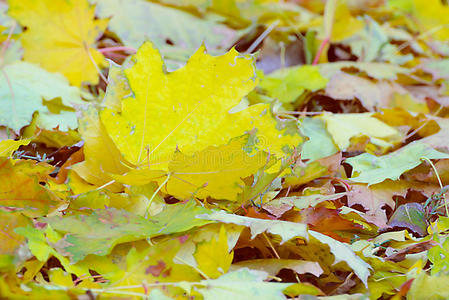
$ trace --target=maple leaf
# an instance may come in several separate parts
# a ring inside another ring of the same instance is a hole
[[[446,284],[449,279],[449,276],[445,274],[439,276],[435,275],[428,275],[424,272],[419,272],[416,276],[411,286],[409,293],[407,294],[407,298],[412,300],[425,299],[423,298],[434,299],[445,299],[449,297],[449,292],[446,287]]]
[[[276,128],[276,122],[271,116],[268,105],[256,105],[235,113],[228,113],[256,84],[251,57],[241,57],[234,49],[222,56],[214,57],[204,54],[205,50],[203,46],[190,58],[185,67],[167,74],[163,72],[163,62],[161,56],[151,43],[146,42],[133,58],[135,63],[131,68],[124,70],[134,97],[122,99],[121,112],[107,108],[101,112],[101,119],[108,133],[123,155],[131,163],[138,166],[161,164],[155,167],[164,169],[163,164],[167,164],[175,150],[179,149],[182,153],[189,154],[206,147],[226,144],[231,138],[239,136],[254,129],[259,129],[256,137],[265,142],[260,149],[276,154],[283,154],[282,148],[286,146],[295,147],[301,142],[300,136],[285,136],[274,142],[274,137],[282,135]]]
[[[202,278],[192,267],[179,261],[177,253],[182,245],[182,238],[174,238],[163,241],[151,246],[146,243],[138,245],[138,247],[128,247],[124,249],[119,249],[115,248],[111,254],[105,257],[95,256],[88,256],[79,264],[84,265],[97,272],[103,274],[104,277],[111,282],[110,286],[135,286],[131,290],[135,292],[140,292],[144,295],[146,283],[156,283],[156,285],[162,282],[174,283],[173,288],[167,286],[163,287],[164,292],[168,291],[171,295],[182,294],[182,283],[178,286],[177,282],[191,282],[198,281]]]
[[[201,281],[201,285],[204,287],[198,291],[203,295],[205,300],[211,300],[216,299],[223,300],[231,298],[237,300],[244,300],[252,297],[256,297],[259,299],[287,299],[283,294],[283,290],[290,286],[290,283],[282,283],[264,282],[264,280],[267,276],[267,273],[254,271],[244,268],[243,269],[225,274],[214,280],[205,280]]]
[[[0,295],[5,298],[68,299],[88,293],[96,297],[169,299],[173,298],[236,299],[287,299],[305,295],[347,298],[446,298],[449,219],[444,208],[449,159],[447,108],[448,92],[448,4],[438,0],[333,0],[325,1],[161,0],[157,1],[135,0],[12,0],[0,3],[0,105],[0,233],[4,242],[0,247]],[[102,54],[111,59],[107,80],[97,81],[105,60]]]
[[[392,196],[400,196],[405,197],[407,190],[409,186],[403,182],[394,182],[390,180],[387,180],[383,182],[369,186],[360,184],[351,184],[351,190],[348,194],[348,205],[350,206],[357,204],[362,205],[366,212],[365,219],[381,228],[387,227],[386,205],[395,209],[395,203]]]
[[[216,147],[209,147],[191,156],[185,155],[179,152],[175,153],[169,165],[170,177],[164,190],[170,194],[182,198],[187,198],[193,196],[203,199],[209,196],[215,199],[237,200],[237,195],[242,192],[242,187],[244,183],[242,179],[256,173],[259,169],[270,167],[274,161],[266,152],[258,151],[252,155],[246,153],[243,149],[245,145],[246,137],[231,140],[227,145]],[[162,178],[157,181],[161,182]]]
[[[50,211],[56,208],[58,204],[62,204],[62,202],[44,186],[38,183],[51,172],[52,168],[43,164],[34,166],[33,161],[21,161],[14,164],[11,160],[2,157],[0,160],[0,207],[23,211],[25,215],[33,217],[46,215]],[[42,175],[38,174],[42,171]]]
[[[46,262],[49,258],[53,256],[58,259],[62,266],[69,272],[78,276],[83,276],[88,273],[88,268],[84,267],[85,266],[74,265],[70,263],[69,259],[58,253],[50,244],[55,243],[61,239],[61,236],[56,232],[49,226],[44,230],[40,230],[35,228],[31,226],[16,228],[15,232],[22,236],[26,237],[29,250],[36,258],[38,260],[42,262]]]
[[[345,161],[353,166],[353,175],[350,179],[355,182],[368,183],[369,185],[382,182],[387,179],[397,180],[405,172],[421,164],[424,158],[429,159],[448,159],[449,155],[435,150],[427,145],[417,141],[389,154],[379,157],[366,153],[348,159]]]
[[[261,80],[260,87],[268,92],[266,93],[274,98],[275,98],[284,103],[290,103],[294,101],[306,90],[315,91],[326,87],[326,84],[328,80],[321,75],[317,66],[301,66],[297,67],[285,68],[267,75]]]
[[[170,206],[154,217],[149,220],[126,211],[113,208],[96,210],[93,214],[86,216],[47,217],[40,220],[51,225],[55,230],[66,233],[63,239],[59,240],[55,247],[62,255],[69,256],[71,261],[75,262],[79,261],[89,254],[95,254],[99,256],[108,255],[115,245],[122,243],[139,240],[148,237],[185,231],[197,226],[200,226],[211,222],[194,218],[196,214],[203,214],[209,212],[206,209],[192,205],[175,205]],[[178,216],[179,220],[173,218],[173,216]],[[177,223],[183,217],[183,222]]]
[[[202,243],[198,244],[194,256],[197,261],[198,268],[211,278],[216,278],[223,274],[227,272],[232,262],[233,258],[233,252],[229,252],[227,238],[226,234],[226,230],[224,226],[222,226],[219,231],[218,237]]]
[[[324,120],[317,118],[311,118],[307,117],[302,119],[300,129],[304,136],[305,136],[309,139],[304,142],[301,148],[301,158],[305,160],[306,159],[315,160],[330,156],[338,152],[338,149],[334,143],[334,142],[326,127]]]
[[[107,133],[103,125],[99,119],[98,113],[96,109],[91,107],[84,112],[83,116],[79,121],[79,131],[84,140],[85,144],[83,149],[85,160],[72,166],[72,170],[82,177],[87,182],[101,186],[113,180],[107,173],[118,174],[122,174],[129,170],[125,163],[119,151]],[[115,190],[122,189],[119,183],[109,187]],[[105,150],[108,155],[103,155]]]
[[[392,127],[373,117],[371,113],[363,113],[361,114],[326,114],[319,117],[325,121],[328,131],[339,148],[343,151],[349,147],[351,138],[361,135],[365,135],[371,138],[373,143],[378,143],[384,147],[399,141],[402,137],[399,131]]]
[[[181,10],[151,2],[140,0],[129,0],[124,2],[119,0],[96,0],[91,2],[96,4],[96,12],[99,17],[106,18],[110,18],[109,27],[121,40],[125,45],[137,48],[141,46],[146,40],[151,40],[162,53],[165,58],[169,59],[173,66],[179,67],[180,62],[184,62],[201,44],[205,43],[210,51],[215,52],[223,52],[228,45],[227,44],[238,38],[238,32],[214,20],[203,19]],[[168,39],[170,43],[166,42]]]
[[[284,221],[276,220],[267,220],[245,217],[237,215],[228,214],[223,211],[217,211],[210,214],[199,215],[196,217],[203,219],[217,221],[224,223],[228,223],[246,226],[251,229],[251,238],[253,238],[259,234],[266,232],[273,234],[280,235],[283,243],[295,237],[300,237],[304,239],[308,239],[307,226],[304,224]]]
[[[81,106],[86,103],[81,99],[79,89],[68,84],[67,79],[59,74],[51,73],[33,64],[25,62],[15,62],[2,67],[3,75],[0,79],[0,102],[4,109],[0,113],[0,125],[7,126],[18,133],[22,127],[30,124],[33,117],[33,113],[38,112],[43,119],[50,120],[56,115],[60,118],[55,122],[50,122],[51,126],[42,126],[42,128],[51,129],[59,124],[61,131],[66,131],[70,128],[75,129],[77,125],[76,117],[73,111],[76,105]],[[59,115],[51,113],[49,101],[58,98],[61,100],[61,108],[69,111],[62,119]]]
[[[51,72],[59,72],[65,75],[73,85],[80,86],[83,81],[94,84],[98,83],[98,67],[104,65],[104,56],[93,47],[96,40],[106,28],[108,20],[94,20],[94,8],[90,7],[87,0],[72,1],[60,0],[44,0],[40,1],[24,0],[10,0],[9,14],[28,29],[22,34],[21,39],[25,52],[24,57],[26,61],[36,63]]]
[[[23,237],[14,232],[15,228],[27,226],[31,221],[19,212],[6,212],[0,211],[0,235],[3,242],[0,248],[0,271],[7,270],[14,266],[14,264],[19,262],[18,251],[20,246],[25,240]]]
[[[25,139],[16,141],[9,139],[1,141],[0,142],[0,157],[10,157],[14,151],[16,151],[20,146],[29,144],[31,140],[29,139]]]
[[[359,31],[363,28],[363,21],[353,17],[346,4],[347,0],[338,0],[336,5],[334,18],[335,19],[332,25],[332,33],[331,35],[332,41],[338,42],[343,40],[353,35]]]

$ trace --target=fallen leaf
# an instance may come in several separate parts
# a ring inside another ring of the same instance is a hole
[[[295,237],[298,237],[306,239],[308,238],[307,227],[305,224],[274,220],[267,220],[251,218],[230,214],[228,214],[224,210],[205,215],[197,215],[197,218],[231,224],[242,225],[251,228],[251,238],[253,238],[260,233],[267,232],[281,236],[283,243]]]
[[[98,83],[98,68],[104,65],[104,56],[94,48],[96,41],[106,28],[108,20],[94,20],[94,8],[89,6],[88,0],[73,1],[57,0],[58,1],[45,0],[37,2],[26,0],[10,0],[9,14],[28,29],[22,35],[22,42],[25,49],[24,57],[26,61],[38,64],[50,72],[59,72],[65,75],[73,85],[78,86],[85,82],[94,84]],[[48,55],[49,51],[53,55]]]
[[[425,216],[425,211],[423,206],[419,203],[408,203],[398,206],[394,213],[391,217],[388,224],[392,227],[406,228],[419,235],[417,236],[422,236],[426,235],[427,226],[428,226]]]
[[[77,122],[75,114],[73,111],[76,105],[80,106],[85,103],[81,99],[79,89],[69,85],[67,81],[62,75],[48,72],[38,66],[25,62],[16,62],[2,67],[3,75],[0,79],[0,94],[1,98],[0,102],[5,109],[0,112],[0,124],[7,126],[17,132],[23,127],[30,124],[34,113],[39,112],[42,118],[51,118],[56,116],[56,122],[51,122],[51,125],[41,127],[48,129],[52,129],[56,124],[60,126],[60,130],[66,131],[70,128],[74,129],[77,128]],[[62,106],[69,111],[62,117],[51,112],[45,100],[49,101],[56,98],[60,98],[62,102]]]
[[[163,169],[176,149],[188,154],[208,146],[217,146],[225,144],[232,138],[254,129],[265,133],[261,140],[262,142],[283,134],[276,129],[276,122],[271,116],[267,105],[256,105],[242,111],[230,114],[229,110],[238,104],[242,97],[255,86],[253,64],[249,57],[239,57],[235,49],[222,56],[214,57],[204,54],[205,48],[201,48],[193,55],[184,67],[166,75],[162,70],[163,60],[149,41],[142,46],[134,57],[135,65],[125,71],[135,98],[122,98],[122,111],[116,112],[107,107],[101,114],[101,119],[108,133],[124,157],[133,164],[139,166],[155,166]],[[296,147],[301,141],[300,136],[286,136],[273,143],[261,143],[261,149],[276,154],[282,154],[282,146]],[[162,84],[164,88],[161,92],[154,88]],[[146,76],[150,76],[151,82],[147,81]],[[222,134],[214,134],[219,129]],[[198,72],[202,76],[195,76]]]
[[[423,143],[419,142],[414,142],[396,151],[386,155],[378,157],[367,153],[362,154],[358,156],[347,159],[346,162],[350,164],[353,168],[353,173],[351,179],[354,182],[367,183],[370,185],[382,182],[387,179],[396,180],[405,172],[421,164],[424,158],[431,159],[445,159],[449,158],[449,155],[437,151]]]
[[[370,137],[373,143],[377,142],[381,144],[391,145],[400,141],[402,137],[399,131],[392,127],[373,117],[371,113],[363,113],[359,114],[326,114],[320,117],[325,121],[327,129],[334,141],[341,151],[346,150],[350,145],[350,138],[364,135]]]
[[[217,278],[221,275],[227,273],[233,259],[233,252],[229,252],[227,240],[226,231],[225,227],[222,225],[219,232],[218,237],[212,239],[198,244],[194,256],[197,262],[198,268],[206,274],[210,278]]]

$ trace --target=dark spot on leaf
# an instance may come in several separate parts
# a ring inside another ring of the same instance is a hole
[[[162,260],[159,260],[157,265],[151,265],[146,268],[145,273],[146,274],[151,274],[156,277],[158,277],[162,272],[165,269],[166,265]]]

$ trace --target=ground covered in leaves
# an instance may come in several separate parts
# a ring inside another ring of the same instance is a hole
[[[0,2],[0,237],[0,299],[268,299],[449,299],[449,206],[445,197],[449,182],[449,6],[443,0],[292,0],[288,1],[260,0],[13,0]]]

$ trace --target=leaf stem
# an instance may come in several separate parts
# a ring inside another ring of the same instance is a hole
[[[135,48],[124,46],[114,46],[112,47],[107,47],[98,49],[99,52],[104,54],[105,53],[111,52],[122,51],[134,53],[138,52],[137,51]]]
[[[329,37],[326,37],[322,42],[320,45],[320,46],[313,61],[312,65],[317,65],[320,57],[322,53],[324,50],[325,46],[329,43],[330,39]]]
[[[97,72],[103,81],[107,84],[109,84],[109,83],[107,79],[101,71],[99,67],[92,56],[89,50],[89,48],[85,41],[84,43],[83,41],[84,48],[90,60],[94,66],[97,71]]]
[[[194,269],[202,276],[207,280],[210,280],[210,277],[197,267],[195,266],[193,266],[181,258],[177,256],[175,256],[174,259],[179,261],[180,262],[193,268]]]
[[[252,53],[259,45],[280,22],[279,20],[276,20],[254,41],[246,51],[246,53]]]
[[[148,216],[150,207],[155,197],[166,183],[167,183],[171,175],[171,173],[168,173],[168,175],[166,179],[164,181],[156,190],[153,194],[148,203],[146,210],[145,217],[147,217]]]
[[[4,61],[4,56],[6,51],[9,46],[11,39],[13,33],[16,27],[17,23],[16,24],[15,20],[11,27],[8,34],[7,38],[4,42],[1,49],[0,58],[0,66],[2,66]]]

